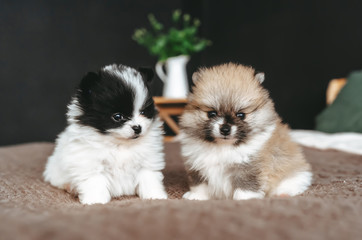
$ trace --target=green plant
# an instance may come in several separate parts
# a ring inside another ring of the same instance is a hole
[[[153,14],[149,14],[148,17],[151,27],[151,31],[144,28],[136,29],[132,37],[132,39],[142,46],[146,47],[151,55],[157,56],[160,61],[163,61],[170,57],[181,55],[189,55],[201,51],[211,44],[211,40],[204,39],[197,36],[198,29],[201,23],[198,19],[191,19],[191,16],[187,14],[182,14],[181,10],[175,10],[172,15],[172,21],[173,25],[167,31],[161,23],[157,20]]]

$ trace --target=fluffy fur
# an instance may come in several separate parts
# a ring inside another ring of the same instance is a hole
[[[311,167],[306,161],[297,145],[290,140],[288,126],[282,123],[280,118],[275,111],[273,103],[267,91],[261,85],[264,79],[264,73],[255,74],[254,68],[230,63],[210,68],[201,69],[193,75],[194,86],[193,92],[189,97],[189,102],[180,121],[182,152],[189,179],[190,191],[185,194],[183,198],[201,200],[212,199],[230,199],[241,200],[276,195],[287,195],[292,196],[302,193],[310,186],[312,179]]]
[[[113,197],[138,194],[142,199],[166,199],[167,195],[162,182],[163,178],[161,171],[165,167],[163,149],[161,123],[157,115],[147,84],[153,75],[152,70],[142,69],[137,70],[123,65],[111,65],[103,68],[97,73],[88,73],[82,80],[76,94],[69,105],[67,114],[68,126],[58,137],[54,153],[49,157],[44,174],[44,179],[54,186],[77,194],[81,203],[85,204],[106,203]]]

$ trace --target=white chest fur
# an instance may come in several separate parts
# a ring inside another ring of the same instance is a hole
[[[231,145],[218,145],[206,143],[198,144],[185,144],[182,149],[182,153],[186,160],[186,164],[191,167],[191,170],[195,170],[199,172],[201,176],[207,180],[208,184],[209,194],[216,198],[228,198],[231,194],[232,188],[227,169],[235,164],[240,164],[250,162],[249,154],[239,147],[235,147]]]
[[[103,156],[99,156],[100,160],[95,163],[100,165],[101,174],[108,180],[108,188],[112,196],[129,195],[135,194],[135,189],[138,183],[138,174],[140,170],[146,167],[148,159],[147,155],[139,151],[140,149],[132,147],[130,148],[120,147],[116,147],[113,149],[108,149],[105,151]]]
[[[50,182],[53,185],[62,188],[66,185],[70,184],[74,188],[86,181],[95,177],[101,180],[106,186],[111,196],[129,195],[133,195],[139,182],[139,173],[144,169],[151,171],[159,171],[164,168],[163,145],[160,137],[161,131],[158,126],[160,124],[156,124],[147,134],[139,139],[129,140],[123,142],[108,136],[103,136],[96,134],[92,130],[88,131],[85,127],[70,125],[63,133],[59,135],[56,148],[53,154],[49,159],[44,174],[45,180]]]
[[[214,198],[228,198],[233,195],[232,190],[231,180],[227,170],[234,165],[237,164],[249,163],[252,156],[256,154],[262,148],[264,144],[270,137],[275,128],[275,125],[271,125],[262,133],[251,137],[247,143],[237,146],[230,144],[220,144],[210,143],[194,139],[188,136],[184,132],[180,136],[182,147],[182,154],[185,160],[186,165],[190,167],[190,170],[194,170],[200,173],[201,176],[207,180],[208,194]]]

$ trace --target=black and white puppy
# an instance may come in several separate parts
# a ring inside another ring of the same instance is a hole
[[[52,185],[76,193],[81,203],[85,204],[106,203],[110,201],[112,197],[137,194],[141,199],[166,199],[167,195],[163,185],[163,176],[161,172],[165,165],[164,160],[161,123],[158,117],[147,83],[153,76],[152,70],[141,68],[137,70],[128,66],[114,64],[104,67],[97,73],[89,73],[83,78],[75,95],[68,106],[67,118],[69,126],[58,136],[54,153],[49,157],[43,177]]]

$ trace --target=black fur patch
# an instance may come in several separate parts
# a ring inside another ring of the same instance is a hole
[[[246,142],[250,132],[251,131],[247,123],[245,123],[239,124],[241,123],[237,124],[237,132],[236,137],[237,141],[233,144],[236,146],[240,145],[241,144]]]
[[[139,67],[138,70],[142,76],[144,81],[147,83],[151,82],[153,80],[154,74],[153,70],[150,68],[143,67]]]
[[[157,111],[156,111],[153,99],[151,95],[149,95],[146,101],[141,110],[143,115],[148,118],[150,119],[154,118],[154,117],[157,113]]]
[[[215,141],[215,137],[213,136],[212,129],[211,121],[209,120],[203,127],[203,134],[199,136],[202,138],[206,141],[209,142],[213,142]]]
[[[148,92],[147,99],[142,107],[141,111],[144,112],[144,116],[150,119],[154,118],[155,115],[158,114],[158,113],[155,108],[154,102],[151,94],[150,85],[151,81],[153,80],[154,74],[153,70],[151,68],[139,67],[138,70],[140,73],[144,82]]]
[[[80,124],[92,127],[96,129],[101,133],[105,133],[109,129],[121,127],[129,120],[133,117],[134,108],[135,90],[116,75],[106,71],[101,70],[97,73],[88,73],[82,80],[75,96],[78,101],[78,105],[82,111],[82,115],[78,116],[77,119]],[[145,106],[145,116],[153,119],[156,113],[154,109],[153,100],[149,95],[144,97],[148,97],[147,106]],[[124,119],[119,122],[115,122],[112,118],[113,113],[119,113],[123,115]],[[126,71],[125,66],[118,66],[119,72]]]

